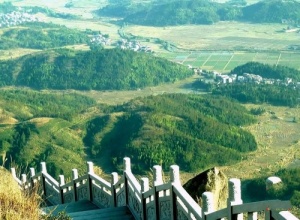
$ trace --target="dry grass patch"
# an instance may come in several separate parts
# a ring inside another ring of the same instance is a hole
[[[0,219],[15,220],[31,220],[40,219],[40,213],[39,208],[41,201],[39,197],[34,193],[30,195],[23,193],[16,182],[8,171],[1,167],[0,170],[0,182],[1,180],[0,189]]]
[[[293,122],[294,118],[299,119],[300,113],[300,109],[298,108],[279,107],[269,106],[264,106],[266,113],[259,117],[259,122],[246,128],[248,130],[255,136],[258,143],[258,150],[249,154],[246,159],[234,165],[223,167],[222,170],[230,177],[235,177],[245,179],[249,179],[265,175],[274,175],[274,173],[280,169],[286,168],[288,167],[300,158],[300,139],[299,135],[300,129],[299,122]],[[249,108],[258,107],[254,105],[245,105]]]

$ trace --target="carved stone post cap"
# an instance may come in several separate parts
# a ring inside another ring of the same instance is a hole
[[[124,172],[131,172],[131,162],[129,157],[124,157],[123,160]]]
[[[180,177],[179,166],[177,165],[171,165],[170,168],[170,179],[171,183],[175,183],[179,184],[178,183],[180,184]]]
[[[27,175],[26,174],[22,174],[21,176],[22,178],[22,182],[23,184],[26,183],[27,179]]]
[[[203,213],[206,214],[213,212],[214,212],[214,196],[212,192],[204,192],[202,195],[202,202]]]
[[[87,169],[88,173],[94,174],[94,171],[93,162],[88,161],[87,164]]]
[[[16,172],[15,168],[11,168],[11,173],[13,177],[16,177]]]
[[[75,180],[78,178],[78,170],[76,169],[72,169],[72,179]]]
[[[162,173],[162,167],[160,165],[157,165],[153,166],[153,185],[156,186],[163,184]]]
[[[145,177],[141,178],[141,191],[142,193],[148,191],[149,189],[149,179]]]
[[[30,171],[31,177],[35,176],[35,169],[34,168],[30,168]]]
[[[46,162],[42,162],[40,163],[41,167],[41,172],[43,173],[47,173]]]
[[[228,183],[229,195],[229,199],[228,197],[229,202],[232,202],[236,204],[240,204],[242,203],[241,194],[241,183],[240,179],[235,178],[231,178]]]
[[[64,175],[59,175],[59,185],[61,186],[65,185],[65,180]]]
[[[114,185],[118,182],[119,176],[118,178],[118,173],[114,172],[112,173],[111,174],[111,184]]]

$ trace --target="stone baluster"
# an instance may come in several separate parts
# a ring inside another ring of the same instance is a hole
[[[123,160],[124,172],[128,172],[131,173],[131,162],[129,157],[125,157]]]
[[[181,186],[180,176],[179,167],[180,166],[175,165],[171,165],[170,168],[170,190],[171,214],[171,219],[177,219],[177,215],[178,211],[177,206],[177,199],[176,195],[173,190],[174,185],[177,186]]]
[[[239,205],[243,203],[241,196],[241,183],[240,179],[232,178],[229,180],[228,187],[229,191],[228,195],[229,197],[227,202],[228,210],[228,220],[243,220],[243,213],[239,214],[232,214],[232,208],[229,208],[234,205]]]
[[[72,173],[73,189],[74,201],[78,201],[77,189],[77,185],[76,181],[78,178],[78,170],[76,169],[72,169]]]
[[[14,179],[17,179],[16,172],[15,168],[11,168],[11,173]]]
[[[159,198],[162,192],[158,192],[156,189],[156,187],[163,184],[162,171],[162,167],[158,165],[154,165],[156,166],[153,166],[153,183],[154,195],[154,199],[155,209],[156,219],[160,219],[159,206]]]
[[[46,186],[44,173],[45,174],[47,174],[46,162],[45,164],[45,162],[41,162],[40,164],[41,176],[41,183],[44,197],[47,198]]]
[[[149,179],[145,177],[144,177],[142,178],[141,179],[141,193],[143,193],[149,190]]]
[[[177,184],[181,185],[180,178],[179,166],[177,165],[171,165],[170,168],[170,182],[173,184]]]
[[[159,186],[159,185],[163,184],[162,174],[162,170],[161,166],[157,165],[153,166],[153,186]]]
[[[89,162],[91,161],[87,162],[87,170],[88,174],[94,174],[94,171],[93,162]]]
[[[60,187],[65,185],[65,180],[64,175],[59,175],[59,185]]]
[[[114,172],[112,173],[111,174],[111,192],[112,196],[111,205],[112,207],[116,207],[117,206],[116,191],[115,186],[119,179],[118,173]]]
[[[142,208],[142,215],[144,220],[148,218],[147,217],[146,206],[147,202],[150,202],[150,199],[148,198],[144,198],[143,193],[147,192],[149,189],[149,179],[145,177],[143,178],[141,178],[141,186]]]
[[[93,201],[94,196],[93,195],[93,180],[91,179],[91,175],[94,175],[94,167],[93,162],[89,161],[87,163],[87,175],[88,173],[87,182],[88,198],[86,198],[90,201]]]
[[[35,186],[35,184],[37,180],[34,179],[35,173],[35,169],[34,168],[30,168],[30,176],[31,188],[32,190]]]
[[[41,168],[41,172],[43,173],[47,173],[46,163],[45,162],[41,162],[40,164]]]
[[[15,168],[11,168],[11,172],[13,179],[17,181],[20,187],[22,184],[21,179],[20,181],[18,177],[17,177]]]
[[[64,204],[64,189],[62,188],[65,184],[65,180],[64,175],[59,175],[59,182],[60,192],[60,196],[61,204]]]
[[[131,172],[131,162],[129,157],[125,157],[123,160],[123,167],[124,165],[123,170],[124,168],[123,172],[125,192],[125,204],[128,205],[129,194],[128,190],[128,186],[127,173],[130,174]]]
[[[21,180],[24,187],[26,187],[27,177],[27,175],[26,174],[22,174],[21,176]]]
[[[30,168],[30,176],[33,177],[35,176],[35,169],[34,168]]]
[[[215,211],[214,204],[214,196],[212,192],[204,192],[202,195],[202,216],[204,216]]]

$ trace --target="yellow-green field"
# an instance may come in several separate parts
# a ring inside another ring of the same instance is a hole
[[[272,65],[282,65],[286,66],[300,70],[300,52],[278,51],[269,52],[265,51],[250,52],[244,51],[199,51],[197,52],[188,52],[166,53],[159,53],[158,55],[166,58],[172,61],[186,65],[190,65],[194,67],[209,70],[215,70],[221,72],[227,72],[231,70],[237,66],[242,65],[246,63],[251,61],[256,62],[260,62]]]
[[[174,43],[178,48],[193,50],[238,50],[242,49],[257,50],[284,50],[288,49],[288,46],[294,44],[299,44],[300,35],[296,32],[291,32],[287,33],[283,31],[288,26],[285,24],[256,24],[236,22],[219,22],[212,25],[189,25],[170,27],[149,27],[133,25],[127,26],[124,31],[132,34],[136,36],[157,38]]]

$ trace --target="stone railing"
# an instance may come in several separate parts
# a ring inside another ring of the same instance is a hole
[[[293,220],[298,218],[286,210],[290,209],[291,205],[289,201],[272,200],[243,204],[241,197],[241,184],[239,179],[229,179],[229,196],[226,209],[215,211],[213,206],[214,202],[212,192],[207,192],[203,193],[202,198],[203,203],[202,208],[197,204],[185,190],[180,183],[179,168],[176,164],[170,167],[170,181],[166,183],[163,182],[161,166],[157,165],[153,167],[153,186],[149,188],[149,178],[141,178],[140,183],[131,172],[130,158],[124,158],[124,169],[123,174],[120,178],[117,173],[112,173],[110,182],[109,182],[94,174],[93,163],[87,161],[87,174],[79,177],[76,169],[72,169],[72,179],[69,183],[65,183],[64,176],[60,174],[58,182],[47,173],[45,161],[41,163],[41,170],[37,175],[32,167],[30,170],[30,178],[25,174],[21,174],[21,180],[16,176],[16,172],[14,168],[11,169],[13,177],[23,189],[29,190],[38,185],[45,199],[54,205],[73,202],[83,200],[89,200],[101,208],[127,206],[130,210],[135,219],[163,220],[176,219],[180,220],[191,219],[204,219],[211,220],[227,218],[228,219],[242,219],[245,217],[252,220],[262,216],[266,219],[284,219]]]

